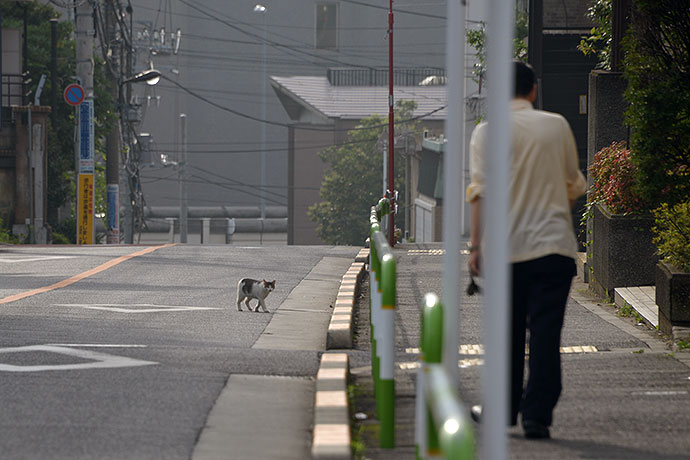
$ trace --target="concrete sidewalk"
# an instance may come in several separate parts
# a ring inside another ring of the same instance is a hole
[[[615,307],[603,303],[591,294],[586,284],[576,277],[568,304],[562,340],[562,358],[564,390],[554,416],[552,439],[544,441],[525,440],[520,426],[508,429],[510,459],[590,459],[677,460],[690,458],[690,352],[674,353],[648,324],[617,316]],[[393,250],[397,260],[398,284],[396,322],[396,448],[379,450],[371,377],[368,312],[368,283],[364,283],[355,311],[354,348],[349,352],[351,375],[355,395],[353,439],[358,458],[379,459],[414,459],[414,413],[415,379],[419,349],[420,307],[425,292],[441,293],[443,253],[441,244],[400,245]],[[481,354],[482,318],[482,296],[461,298],[459,327],[461,344],[459,394],[468,407],[482,401],[480,376],[484,358]],[[469,279],[461,279],[462,292]],[[477,439],[481,437],[481,427],[477,426]]]

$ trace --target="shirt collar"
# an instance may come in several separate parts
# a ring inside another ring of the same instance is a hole
[[[531,102],[526,99],[522,98],[516,98],[511,100],[510,107],[512,111],[527,110],[533,110],[534,108]]]

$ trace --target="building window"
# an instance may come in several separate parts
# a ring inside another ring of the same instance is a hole
[[[318,49],[337,49],[338,44],[337,41],[337,14],[338,12],[336,4],[330,3],[316,3],[316,34],[315,47]]]

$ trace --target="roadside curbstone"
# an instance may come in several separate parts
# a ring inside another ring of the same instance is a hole
[[[351,460],[351,437],[349,419],[349,407],[347,397],[347,383],[349,372],[349,361],[346,353],[324,353],[321,358],[321,362],[316,379],[316,388],[314,408],[314,423],[312,447],[312,460]]]
[[[365,263],[357,260],[363,257],[365,251],[368,257],[368,249],[362,249],[350,267],[342,278],[341,283],[336,299],[327,333],[326,347],[328,350],[335,349],[352,349],[352,328],[353,310],[360,283],[362,281],[365,271]]]

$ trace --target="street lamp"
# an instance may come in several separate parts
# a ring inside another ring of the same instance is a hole
[[[120,83],[120,87],[125,84],[129,83],[146,82],[149,86],[153,86],[157,84],[161,77],[161,72],[153,68],[151,68],[136,74],[129,78],[124,80]]]
[[[119,242],[119,155],[108,155],[106,161],[106,169],[112,173],[106,177],[112,177],[112,181],[108,181],[107,188],[107,225],[108,241],[115,241]],[[122,93],[123,86],[126,84],[144,82],[151,86],[157,84],[161,77],[161,72],[153,68],[152,63],[150,68],[124,79],[119,82],[118,89],[118,96],[121,124],[129,115],[128,111],[129,105],[129,101],[123,102]],[[129,204],[125,208],[125,244],[133,244],[134,222],[132,209],[135,196],[131,181],[128,180],[129,194]],[[126,145],[130,144],[129,132],[126,126],[122,133]],[[129,168],[127,168],[128,174],[132,174]]]
[[[263,21],[262,59],[262,70],[261,83],[262,87],[261,136],[260,171],[261,176],[260,183],[260,202],[261,220],[265,219],[265,204],[266,160],[266,122],[265,124],[267,110],[266,103],[266,39],[267,35],[266,20],[267,7],[260,4],[256,4],[253,10],[254,12],[262,15]]]

